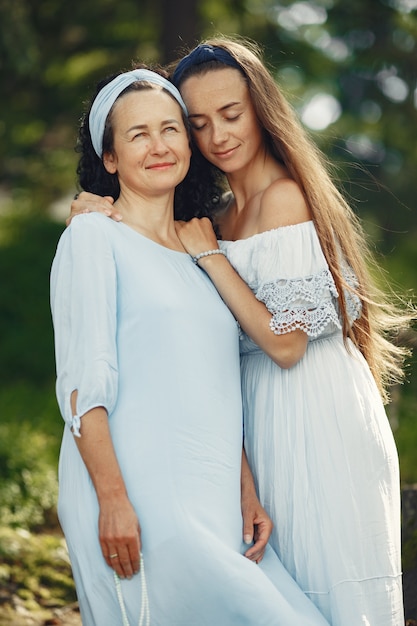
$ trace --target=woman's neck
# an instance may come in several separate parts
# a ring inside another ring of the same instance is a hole
[[[259,232],[260,224],[262,200],[263,194],[275,181],[288,177],[288,171],[271,157],[261,162],[253,162],[250,168],[226,175],[233,197],[224,211],[218,215],[218,224],[222,238],[230,240],[243,239]]]
[[[289,175],[285,168],[278,163],[270,154],[264,155],[251,161],[249,165],[236,172],[226,174],[227,179],[235,200],[235,208],[237,212],[246,211],[251,205],[256,198],[275,181],[281,178],[285,178]]]
[[[165,196],[147,197],[145,198],[136,194],[133,196],[127,193],[122,193],[115,204],[117,211],[121,214],[123,223],[148,238],[168,248],[180,251],[185,251],[177,236],[175,228],[173,204],[173,193]]]

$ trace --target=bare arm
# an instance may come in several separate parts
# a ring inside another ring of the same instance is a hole
[[[129,578],[139,571],[139,565],[141,544],[139,520],[128,497],[125,485],[112,443],[109,427],[107,413],[103,407],[97,407],[86,413],[81,420],[81,437],[75,437],[76,444],[86,466],[96,491],[100,509],[99,520],[99,539],[103,555],[108,565],[114,569],[121,578]],[[72,397],[73,411],[76,400],[76,392]]]
[[[262,560],[265,550],[265,548],[271,534],[273,525],[271,520],[266,512],[261,505],[257,496],[253,477],[247,459],[245,451],[243,449],[242,454],[241,483],[241,504],[243,520],[243,536],[245,543],[254,543],[245,553],[246,557],[258,563]]]
[[[307,347],[308,339],[306,333],[299,329],[283,335],[275,335],[270,328],[271,314],[263,303],[257,300],[252,291],[240,277],[223,254],[202,257],[198,263],[205,270],[216,287],[220,295],[243,329],[268,356],[283,369],[288,369],[297,363],[303,356]],[[195,218],[188,222],[177,222],[176,227],[180,238],[187,251],[193,256],[204,251],[218,248],[217,240],[209,218],[199,219]]]

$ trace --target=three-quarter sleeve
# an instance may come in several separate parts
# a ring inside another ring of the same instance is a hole
[[[60,238],[51,271],[51,306],[55,338],[55,349],[57,376],[56,392],[61,414],[76,435],[80,435],[80,419],[87,411],[102,405],[110,414],[117,399],[118,373],[116,336],[117,300],[116,267],[108,229],[102,221],[109,219],[97,214],[77,215]],[[76,415],[71,414],[71,394],[77,390],[77,402]]]

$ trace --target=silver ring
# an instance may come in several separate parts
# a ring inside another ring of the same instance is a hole
[[[118,556],[118,555],[116,552],[115,554],[109,555],[109,559],[117,558]]]

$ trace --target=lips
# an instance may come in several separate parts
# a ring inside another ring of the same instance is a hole
[[[176,164],[172,162],[164,162],[160,163],[157,163],[147,166],[146,169],[157,170],[161,170],[166,169],[171,167]]]
[[[235,147],[233,147],[227,150],[224,150],[220,152],[214,152],[213,154],[216,158],[221,159],[227,158],[233,154],[237,150],[237,146]]]

